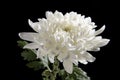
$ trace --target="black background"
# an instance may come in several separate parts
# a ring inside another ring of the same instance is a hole
[[[39,0],[38,2],[34,1],[16,1],[11,4],[8,6],[7,7],[7,14],[5,14],[11,18],[7,19],[9,18],[6,18],[10,23],[7,30],[8,30],[8,32],[12,34],[13,38],[9,38],[12,35],[10,35],[7,40],[11,41],[16,44],[12,47],[13,51],[12,53],[14,57],[9,59],[10,60],[14,60],[11,62],[15,62],[13,64],[9,65],[9,69],[10,69],[13,71],[9,73],[13,73],[14,72],[13,76],[15,79],[16,80],[41,80],[41,71],[34,72],[33,70],[26,67],[25,65],[26,63],[20,55],[20,53],[22,50],[17,45],[16,41],[21,39],[18,37],[18,33],[21,32],[33,32],[33,31],[28,24],[28,19],[30,19],[33,21],[37,21],[38,18],[44,18],[45,16],[45,12],[48,11],[53,11],[57,10],[64,13],[62,14],[64,14],[67,12],[74,11],[86,16],[86,17],[90,16],[91,17],[93,22],[95,22],[97,26],[99,27],[95,29],[98,29],[105,24],[106,25],[106,29],[105,30],[101,35],[105,38],[107,38],[111,40],[109,44],[106,46],[101,48],[101,51],[97,52],[91,52],[92,55],[96,57],[96,61],[87,65],[80,64],[79,66],[85,71],[87,72],[88,76],[92,77],[91,78],[91,80],[107,80],[111,79],[116,80],[118,73],[117,74],[118,68],[117,70],[118,65],[119,61],[118,63],[119,56],[115,56],[119,54],[117,44],[118,46],[117,39],[119,42],[119,27],[114,24],[116,24],[118,20],[117,19],[118,15],[117,15],[119,10],[115,1],[114,2],[105,0],[104,1],[100,0],[101,1],[95,0],[97,1],[89,0],[73,0],[75,1],[69,0],[60,1],[56,0],[57,1],[49,0],[44,1],[46,0],[41,1]],[[11,45],[10,48],[11,50]]]

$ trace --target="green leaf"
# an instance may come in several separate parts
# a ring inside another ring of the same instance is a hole
[[[71,74],[67,73],[64,69],[60,70],[58,74],[60,76],[61,80],[90,80],[90,79],[87,75],[81,68],[77,67],[74,66],[73,69],[73,73]]]
[[[53,70],[55,74],[56,72],[56,75],[59,71],[59,62],[55,56],[54,62],[55,61],[53,65]]]
[[[61,80],[65,80],[65,79],[67,76],[67,74],[65,70],[63,69],[61,70],[59,70],[58,75],[59,77],[60,75]]]
[[[44,67],[43,63],[39,61],[32,61],[34,62],[30,62],[26,64],[27,67],[32,68],[36,71],[37,70],[45,68]]]
[[[42,76],[43,76],[43,80],[56,80],[52,78],[54,78],[54,77],[52,73],[48,70],[46,69],[47,70],[43,71]]]
[[[74,67],[74,71],[73,74],[72,74],[74,78],[78,78],[75,80],[90,80],[90,77],[87,76],[86,72],[84,72],[81,68],[77,67]]]
[[[64,80],[70,80],[69,74],[66,78],[62,79],[62,80],[66,79]]]
[[[26,50],[22,52],[21,55],[23,58],[24,56],[24,60],[31,61],[36,60],[36,56],[37,57],[35,53],[33,51],[29,50]]]
[[[19,47],[22,48],[28,43],[25,41],[20,40],[18,41],[17,42]]]
[[[58,74],[60,76],[66,75],[64,74],[66,73],[65,70],[60,70]]]
[[[49,77],[51,73],[50,72],[49,70],[45,70],[42,74],[43,77]]]

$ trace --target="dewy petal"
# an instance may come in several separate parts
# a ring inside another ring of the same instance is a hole
[[[67,59],[63,61],[63,64],[64,68],[66,71],[67,72],[71,74],[72,74],[73,70],[73,63],[68,59]]]
[[[41,26],[36,22],[37,23],[33,23],[29,18],[28,21],[29,24],[33,29],[34,30],[37,32],[40,32],[41,28]]]
[[[102,27],[94,33],[96,34],[94,35],[98,35],[102,33],[105,29],[105,25],[102,26],[104,27]]]
[[[37,33],[27,32],[21,32],[23,33],[19,33],[19,37],[24,40],[30,41],[34,41],[34,39],[37,35]]]
[[[26,45],[25,44],[24,48],[32,49],[36,49],[39,48],[39,44],[35,43],[30,43]]]

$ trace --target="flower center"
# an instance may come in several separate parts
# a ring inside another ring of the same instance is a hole
[[[69,26],[64,26],[63,31],[68,32],[70,32],[72,30],[72,26],[71,26],[67,25]]]

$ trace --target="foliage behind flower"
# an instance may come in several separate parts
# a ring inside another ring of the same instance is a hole
[[[94,22],[91,22],[91,18],[89,17],[86,18],[80,14],[78,14],[75,12],[66,13],[64,16],[61,12],[56,11],[53,13],[49,11],[47,11],[46,14],[46,18],[38,19],[38,22],[34,22],[34,23],[30,20],[28,20],[29,24],[36,32],[25,32],[19,33],[20,38],[31,42],[23,47],[29,49],[34,50],[34,51],[37,56],[37,58],[43,59],[44,57],[48,57],[49,61],[52,63],[54,63],[54,58],[57,57],[57,59],[61,62],[63,62],[63,65],[66,71],[67,72],[71,74],[73,71],[73,64],[78,65],[78,62],[85,64],[86,64],[89,62],[93,62],[95,59],[95,57],[94,57],[89,53],[86,51],[99,51],[100,49],[100,47],[107,45],[109,41],[109,39],[105,39],[101,37],[103,36],[97,36],[104,31],[105,27],[105,26],[96,31],[95,28],[97,27]]]

